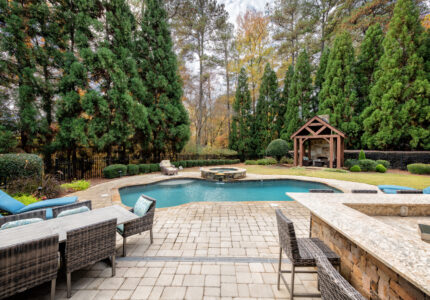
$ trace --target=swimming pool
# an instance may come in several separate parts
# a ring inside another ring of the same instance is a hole
[[[295,180],[270,180],[248,181],[242,181],[231,183],[220,183],[203,180],[187,179],[174,180],[174,179],[146,185],[126,187],[120,189],[119,191],[122,203],[129,207],[133,207],[138,198],[142,193],[156,199],[158,208],[175,206],[192,202],[214,202],[237,201],[291,201],[292,199],[284,194],[287,192],[307,192],[311,189],[330,189],[336,192],[341,192],[336,189],[321,183]]]

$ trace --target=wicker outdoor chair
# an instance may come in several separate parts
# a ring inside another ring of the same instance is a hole
[[[55,299],[55,293],[58,263],[58,244],[59,238],[58,234],[40,239],[0,248],[0,299],[5,298],[24,291],[46,282],[51,281],[51,300]]]
[[[116,229],[117,219],[111,219],[102,222],[87,226],[67,232],[67,237],[64,258],[65,258],[64,265],[67,275],[67,297],[71,298],[71,274],[72,272],[107,258],[111,258],[112,268],[112,276],[115,276]]]
[[[56,218],[58,215],[59,214],[64,211],[77,208],[84,206],[87,206],[91,211],[92,207],[91,200],[86,200],[88,201],[79,202],[67,205],[52,208],[52,214],[53,218]]]
[[[8,222],[26,219],[35,218],[40,218],[44,220],[46,219],[46,210],[42,209],[41,210],[37,210],[19,214],[14,215],[10,215],[3,217],[0,218],[0,227],[4,224]]]
[[[143,216],[131,221],[124,223],[123,226],[117,227],[117,231],[123,238],[123,257],[127,256],[126,255],[126,238],[133,235],[141,233],[145,231],[150,231],[150,243],[153,244],[153,233],[152,231],[154,215],[155,215],[156,200],[146,195],[141,195],[145,198],[153,202],[150,207],[147,213]],[[134,213],[134,208],[129,211]]]
[[[170,160],[162,160],[159,165],[161,170],[162,174],[167,175],[176,175],[178,174],[178,170],[175,166],[171,164]]]
[[[311,189],[310,188],[309,193],[334,193],[334,191],[329,189]]]
[[[278,227],[280,249],[278,267],[278,271],[277,288],[280,289],[280,280],[282,277],[282,280],[290,294],[291,300],[295,297],[319,297],[320,293],[294,293],[294,285],[295,273],[317,273],[313,270],[296,270],[297,267],[316,267],[315,254],[313,247],[318,247],[331,263],[337,266],[340,266],[340,260],[339,256],[327,247],[322,241],[317,238],[296,238],[296,236],[293,223],[287,218],[283,214],[280,209],[276,209],[276,215]],[[291,270],[282,270],[281,266],[282,262],[282,251],[284,251],[293,265]],[[291,286],[289,286],[282,273],[291,273]]]
[[[372,194],[376,194],[379,192],[376,190],[372,190],[368,189],[370,190],[364,189],[354,189],[350,191],[353,193],[357,193]]]
[[[320,291],[322,300],[366,300],[355,288],[351,286],[347,280],[345,280],[326,258],[322,256],[318,256],[316,260]]]

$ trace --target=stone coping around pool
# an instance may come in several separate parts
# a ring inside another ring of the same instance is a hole
[[[430,205],[430,195],[404,194],[406,195],[370,194],[331,194],[285,193],[311,211],[309,212],[319,218],[341,234],[370,254],[430,296],[430,245],[417,237],[409,234],[405,231],[391,226],[359,211],[351,207],[359,205],[384,205],[388,207],[392,205],[419,206],[425,207]]]
[[[92,200],[92,204],[94,208],[98,208],[116,204],[123,205],[120,198],[119,189],[125,187],[155,183],[167,180],[178,179],[197,179],[202,180],[200,172],[181,172],[177,175],[171,176],[163,175],[159,172],[145,175],[129,176],[96,185],[84,191],[81,191],[71,194],[79,197],[79,201]],[[302,176],[280,175],[268,175],[252,174],[248,173],[246,178],[238,180],[241,181],[266,180],[277,180],[288,179],[322,183],[346,193],[350,193],[352,189],[374,189],[379,191],[377,187],[372,185],[347,181]]]

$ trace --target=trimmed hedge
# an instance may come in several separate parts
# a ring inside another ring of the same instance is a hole
[[[430,174],[430,164],[418,163],[413,163],[415,164],[411,164],[407,165],[407,168],[410,173],[415,174]]]
[[[257,164],[260,165],[272,165],[277,163],[277,160],[273,158],[263,158],[265,159],[261,159],[257,160]]]
[[[150,168],[149,164],[140,164],[138,165],[139,169],[139,173],[143,174],[146,173],[150,173]]]
[[[389,169],[390,167],[390,162],[386,160],[376,160],[376,162],[379,166],[379,164],[383,165],[386,169]]]
[[[358,161],[358,165],[359,165],[362,171],[375,171],[377,163],[376,162],[376,161],[369,159],[362,159]]]
[[[0,154],[0,171],[1,177],[5,177],[9,180],[28,177],[37,177],[40,179],[43,173],[43,163],[42,159],[38,156],[34,154]]]
[[[139,174],[139,166],[135,164],[130,164],[128,165],[127,166],[127,175],[135,175]]]
[[[217,160],[215,160],[215,159],[213,160],[188,160],[184,161],[172,162],[172,164],[176,167],[182,166],[184,168],[190,167],[205,166],[220,165],[231,164],[235,164],[240,163],[240,160],[238,159]]]
[[[105,167],[103,170],[103,175],[105,178],[109,178],[109,179],[127,175],[127,166],[122,164],[115,164]]]
[[[160,171],[160,167],[159,164],[151,164],[149,165],[150,167],[150,172],[155,172]]]
[[[245,165],[257,165],[257,161],[255,160],[246,160],[245,163]]]
[[[378,172],[381,173],[385,173],[387,171],[387,167],[386,169],[385,166],[381,164],[378,164],[375,169],[377,173]]]
[[[358,165],[358,161],[360,160],[357,159],[349,159],[345,160],[344,164],[346,168],[350,168],[356,165]]]
[[[355,165],[351,167],[350,170],[352,172],[361,172],[361,169],[359,165]]]

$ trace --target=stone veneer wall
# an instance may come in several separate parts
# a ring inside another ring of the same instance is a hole
[[[341,275],[345,278],[364,296],[368,299],[392,299],[415,300],[429,300],[430,296],[425,295],[422,291],[407,281],[392,270],[338,232],[316,216],[311,215],[312,237],[318,237],[327,245],[341,257]]]

